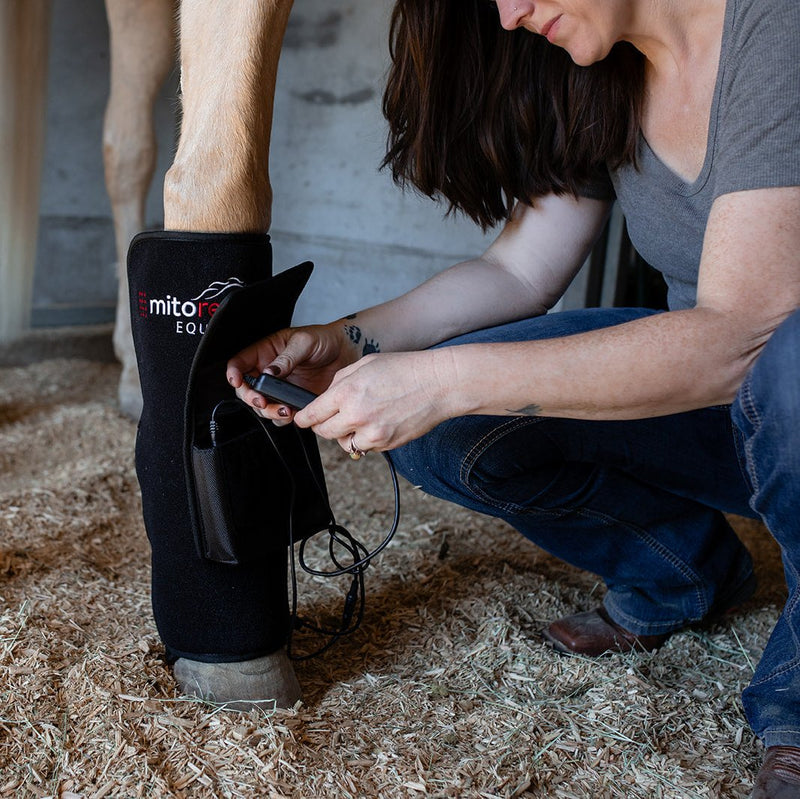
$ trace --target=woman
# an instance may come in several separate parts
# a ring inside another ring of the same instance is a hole
[[[389,163],[397,180],[444,199],[485,226],[504,221],[500,235],[482,256],[455,266],[399,298],[328,325],[281,331],[231,359],[227,376],[239,395],[271,420],[293,420],[358,456],[369,450],[395,449],[395,463],[410,481],[439,496],[505,519],[538,545],[603,577],[608,588],[603,608],[552,622],[544,636],[560,650],[588,654],[658,646],[672,631],[726,611],[753,593],[751,560],[721,512],[761,517],[783,548],[791,596],[744,699],[749,721],[768,749],[753,797],[800,796],[800,618],[797,568],[800,563],[800,523],[793,512],[800,477],[800,217],[800,8],[795,0],[538,0],[398,0],[392,22],[393,65],[383,105],[390,125]],[[545,315],[563,293],[604,225],[613,194],[618,197],[637,250],[667,278],[670,310],[598,309]],[[323,394],[300,413],[266,401],[243,385],[243,374],[270,371]]]

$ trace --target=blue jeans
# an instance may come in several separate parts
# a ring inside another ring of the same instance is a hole
[[[713,615],[747,598],[755,587],[751,557],[726,520],[724,512],[762,519],[782,547],[790,597],[743,699],[749,723],[767,745],[800,745],[800,524],[796,507],[800,484],[800,312],[796,312],[775,332],[742,386],[734,403],[663,417],[630,421],[590,421],[536,417],[467,416],[450,420],[392,454],[400,473],[427,492],[508,522],[534,543],[565,561],[601,576],[608,589],[603,602],[612,619],[636,634],[668,633]],[[580,310],[547,315],[469,334],[445,343],[517,341],[551,338],[619,324],[656,311],[614,308]]]

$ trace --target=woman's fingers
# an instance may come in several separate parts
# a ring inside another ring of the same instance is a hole
[[[276,354],[264,371],[276,376],[285,376],[291,373],[299,366],[311,360],[312,356],[319,346],[319,337],[306,330],[300,330],[293,333],[288,339],[284,348]]]
[[[226,378],[231,386],[238,390],[243,385],[244,375],[250,373],[260,373],[268,366],[275,357],[277,350],[275,341],[270,337],[251,344],[228,361],[226,372]]]

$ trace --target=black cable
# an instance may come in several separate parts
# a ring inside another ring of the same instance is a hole
[[[240,403],[236,400],[222,400],[215,405],[211,413],[209,424],[209,431],[212,447],[217,447],[217,436],[218,424],[216,418],[216,414],[223,406],[230,405],[238,407]]]
[[[304,550],[307,539],[301,542],[299,556],[301,567],[308,573],[315,576],[328,577],[342,576],[360,567],[366,568],[372,559],[378,555],[390,542],[398,527],[400,514],[399,487],[395,468],[388,453],[381,452],[388,464],[395,500],[395,508],[392,523],[389,531],[383,541],[374,551],[370,553],[353,539],[348,530],[334,523],[333,527],[328,529],[333,542],[335,532],[340,533],[346,536],[365,552],[362,559],[348,567],[341,567],[331,553],[332,560],[339,568],[334,571],[323,571],[311,569],[305,565],[304,556]]]
[[[298,548],[297,561],[303,570],[313,576],[329,578],[352,574],[353,578],[344,602],[341,626],[333,630],[313,624],[298,616],[298,586],[295,560],[294,513],[297,492],[295,475],[285,459],[272,435],[266,420],[253,412],[288,476],[290,487],[290,507],[288,527],[290,559],[291,593],[291,622],[287,644],[287,654],[291,660],[306,660],[320,655],[336,643],[340,638],[357,630],[363,619],[365,607],[364,572],[371,562],[391,541],[399,525],[400,511],[399,488],[395,467],[388,453],[381,453],[388,464],[394,495],[394,513],[391,526],[383,541],[374,551],[370,552],[344,527],[337,524],[324,488],[319,482],[304,440],[299,431],[295,429],[308,470],[329,515],[328,527],[302,539]],[[319,570],[311,568],[305,560],[305,548],[308,541],[326,529],[329,535],[328,552],[335,570]],[[292,651],[293,632],[300,629],[309,629],[313,632],[331,637],[327,643],[310,654],[294,655]],[[336,544],[351,555],[354,562],[348,566],[340,563],[335,550]]]

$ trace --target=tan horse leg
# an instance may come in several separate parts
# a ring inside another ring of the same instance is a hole
[[[291,0],[250,0],[234,3],[219,3],[206,0],[183,0],[181,7],[181,83],[183,98],[183,127],[175,160],[166,177],[164,195],[166,229],[211,232],[264,232],[270,227],[272,198],[268,162],[275,84],[281,45],[292,4]]]
[[[103,136],[103,153],[107,188],[112,207],[118,263],[118,297],[113,341],[115,353],[122,364],[119,399],[121,410],[133,418],[139,418],[142,402],[135,356],[131,336],[130,308],[125,264],[128,246],[133,236],[144,228],[145,199],[156,165],[156,140],[153,124],[153,107],[157,94],[170,70],[176,64],[176,0],[105,0],[109,26],[111,63],[110,92],[105,114]]]

